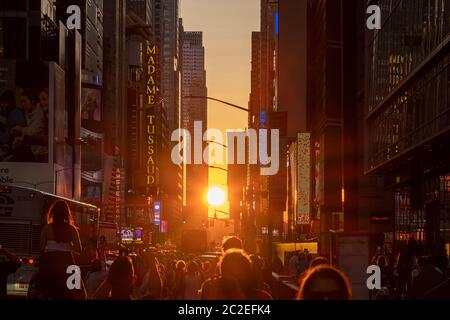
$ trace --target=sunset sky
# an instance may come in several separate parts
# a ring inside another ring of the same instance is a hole
[[[248,106],[250,87],[251,55],[251,32],[260,30],[260,0],[181,0],[181,14],[185,31],[203,31],[203,39],[205,48],[206,74],[207,80],[208,96],[231,102],[244,107]],[[217,128],[225,132],[226,129],[247,128],[247,113],[209,100],[208,105],[208,128]],[[226,182],[226,172],[210,168],[209,186],[217,185],[225,188]],[[228,212],[228,206],[217,209]],[[214,212],[210,210],[210,214]]]

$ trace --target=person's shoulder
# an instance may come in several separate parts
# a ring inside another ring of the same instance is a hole
[[[78,229],[75,225],[71,224],[69,224],[69,226],[70,230],[77,233],[78,235]]]
[[[250,299],[255,300],[273,300],[273,298],[271,295],[271,294],[264,290],[260,289],[256,289],[251,292],[251,294]]]
[[[79,229],[75,226],[71,224],[68,225],[70,232],[70,234],[75,237],[79,237]]]

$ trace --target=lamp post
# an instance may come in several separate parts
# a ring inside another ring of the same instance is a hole
[[[219,145],[225,148],[229,148],[227,146],[223,144],[216,141],[208,140],[204,141],[208,144],[212,143],[215,144]]]
[[[232,103],[221,100],[216,98],[205,96],[195,96],[192,95],[188,96],[184,96],[185,99],[203,99],[215,101],[229,106],[248,113],[251,111],[247,108],[242,107]]]

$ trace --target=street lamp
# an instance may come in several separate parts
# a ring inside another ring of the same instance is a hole
[[[47,184],[54,183],[54,181],[46,181],[35,183],[33,183],[25,181],[14,181],[13,184],[26,184],[33,187],[35,189],[37,189],[37,187],[42,185]]]
[[[192,95],[188,96],[184,96],[185,99],[203,99],[215,101],[229,106],[248,113],[251,111],[247,108],[242,107],[232,103],[221,100],[216,98],[204,96],[195,96]]]
[[[216,141],[210,140],[209,140],[204,141],[208,144],[212,143],[215,144],[219,145],[225,148],[229,148],[227,146],[223,144]]]
[[[224,168],[220,167],[214,166],[209,165],[208,168],[210,168],[220,170],[226,172],[228,172],[228,170]]]

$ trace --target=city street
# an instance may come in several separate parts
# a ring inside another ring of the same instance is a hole
[[[450,1],[403,0],[1,0],[0,5],[0,301],[110,300],[183,301],[169,309],[184,317],[251,316],[277,318],[276,301],[393,301],[450,300]],[[198,301],[245,301],[261,303],[202,305]]]

